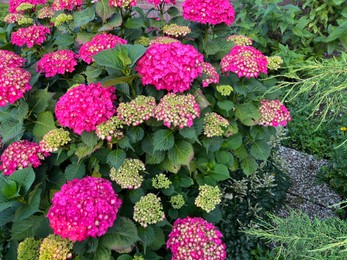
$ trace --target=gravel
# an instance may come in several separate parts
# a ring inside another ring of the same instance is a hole
[[[280,147],[279,154],[281,168],[289,175],[292,185],[288,191],[284,206],[280,210],[279,215],[285,217],[289,215],[289,209],[301,210],[312,218],[316,217],[322,219],[336,216],[334,205],[342,201],[341,197],[332,190],[324,183],[318,183],[316,179],[316,175],[320,167],[324,165],[327,161],[314,159],[314,156],[302,153],[293,149],[284,147]]]

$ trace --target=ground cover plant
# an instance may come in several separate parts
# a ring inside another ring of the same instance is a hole
[[[234,8],[229,1],[203,1],[185,0],[182,15],[175,6],[175,1],[147,1],[154,6],[148,13],[137,7],[135,1],[55,1],[50,6],[43,0],[31,1],[10,1],[9,13],[4,19],[8,25],[2,32],[0,55],[2,59],[0,71],[0,134],[2,143],[0,189],[0,218],[2,250],[6,260],[24,256],[42,259],[226,259],[226,245],[217,224],[223,219],[221,204],[223,193],[220,183],[231,179],[231,175],[237,173],[248,178],[257,174],[271,154],[270,141],[276,133],[275,127],[284,126],[291,120],[289,110],[272,94],[264,95],[277,81],[265,79],[268,71],[278,69],[281,57],[267,57],[252,46],[252,39],[234,34],[231,25],[235,18]],[[216,14],[214,7],[218,5],[221,13]]]

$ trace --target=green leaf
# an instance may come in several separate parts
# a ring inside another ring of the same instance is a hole
[[[226,142],[226,147],[233,150],[238,149],[242,144],[242,135],[240,134],[236,134],[230,137],[229,138],[227,144]]]
[[[123,217],[119,217],[115,222],[112,228],[108,232],[108,233],[101,237],[100,243],[107,248],[115,251],[120,252],[126,249],[132,248],[132,247],[139,239],[136,226],[131,220]]]
[[[35,213],[39,211],[39,208],[41,196],[41,189],[36,189],[30,193],[28,204],[21,205],[16,211],[14,219],[14,221],[20,221],[29,217]]]
[[[95,16],[95,12],[93,8],[92,7],[88,7],[80,11],[78,11],[73,13],[73,21],[70,26],[74,29],[78,28],[89,23],[89,22],[94,20]]]
[[[18,170],[11,174],[8,178],[8,180],[11,180],[17,183],[18,186],[20,186],[20,193],[21,195],[25,195],[29,190],[35,179],[35,174],[34,170],[30,167],[27,168]]]
[[[28,100],[29,106],[32,112],[37,114],[42,112],[45,111],[49,104],[49,103],[54,95],[54,93],[52,93],[48,92],[48,87],[44,89],[37,89],[33,94],[29,96]]]
[[[133,260],[133,257],[127,254],[126,255],[122,255],[117,258],[117,260]]]
[[[160,166],[164,168],[167,171],[172,173],[176,173],[180,170],[181,166],[182,165],[176,164],[175,164],[170,160],[167,158],[165,160],[161,162]]]
[[[250,149],[250,153],[255,159],[264,160],[264,161],[267,160],[270,155],[271,150],[269,145],[266,140],[257,140],[252,144]]]
[[[77,34],[76,41],[77,43],[82,45],[83,44],[90,41],[90,40],[96,35],[91,33],[85,32],[78,32]]]
[[[164,244],[165,246],[165,236],[163,231],[160,227],[154,226],[153,225],[154,233],[154,239],[150,246],[151,249],[155,251],[160,249]]]
[[[21,121],[24,119],[27,114],[29,110],[29,107],[27,103],[23,100],[22,101],[21,99],[20,104],[17,108],[12,110],[11,113],[11,114],[13,118],[18,120]]]
[[[194,127],[189,127],[191,128],[186,127],[181,129],[180,128],[179,132],[181,136],[190,140],[192,140],[200,144],[200,142],[197,135],[196,130]]]
[[[21,221],[17,221],[13,223],[11,233],[11,239],[14,240],[22,240],[28,237],[31,237],[35,235],[35,231],[38,227],[38,225],[41,225],[42,218],[39,216],[33,216]]]
[[[107,157],[107,162],[109,165],[117,170],[121,167],[126,157],[126,153],[124,150],[120,149],[117,149],[110,152]]]
[[[182,165],[189,165],[190,161],[193,159],[194,155],[194,150],[192,144],[191,145],[188,141],[181,140],[176,143],[172,149],[168,151],[168,156],[169,160],[175,164]]]
[[[144,20],[140,18],[131,18],[133,19],[128,19],[125,24],[124,23],[125,28],[130,29],[135,29],[146,28],[146,25],[144,24]]]
[[[130,139],[126,136],[124,137],[119,141],[118,142],[119,147],[126,150],[128,149],[132,149],[130,150],[135,151],[130,142]]]
[[[254,158],[252,157],[247,157],[247,158],[241,161],[241,167],[243,171],[247,176],[251,175],[255,173],[258,167],[258,165]]]
[[[52,112],[48,111],[46,111],[39,114],[35,123],[35,125],[33,129],[33,134],[39,139],[40,139],[51,130],[56,129]]]
[[[82,142],[85,144],[90,147],[94,147],[97,143],[98,142],[98,138],[96,134],[93,132],[88,132],[84,131],[81,136]]]
[[[93,55],[93,58],[98,65],[111,68],[118,70],[122,70],[123,68],[121,60],[118,58],[116,49],[108,49],[100,52],[95,55]]]
[[[92,83],[98,81],[98,79],[97,79],[102,72],[102,68],[101,70],[95,63],[92,63],[89,67],[88,65],[84,73],[87,77],[87,79],[88,83]]]
[[[23,122],[11,118],[1,122],[0,129],[0,135],[2,139],[2,143],[8,144],[7,143],[10,141],[15,140],[19,140],[22,136],[24,132],[23,126]]]
[[[229,112],[234,108],[234,106],[233,102],[232,102],[228,100],[224,100],[222,101],[218,101],[217,104],[218,107],[223,110]]]
[[[175,7],[173,6],[171,7],[167,10],[167,12],[168,14],[173,17],[178,15],[179,14],[179,10]]]
[[[145,228],[141,226],[138,231],[139,231],[138,235],[142,242],[145,248],[146,247],[150,245],[154,242],[155,238],[155,232],[153,227],[152,226],[148,226]]]
[[[220,150],[216,152],[216,159],[218,163],[222,164],[229,165],[233,163],[233,157],[231,153],[229,152]]]
[[[128,50],[129,56],[132,62],[130,66],[131,67],[133,67],[139,59],[143,56],[147,49],[147,48],[142,45],[138,44],[126,44],[121,46],[125,47]]]
[[[84,177],[85,173],[85,167],[84,163],[79,163],[75,162],[73,163],[72,163],[66,168],[64,173],[67,180],[71,180],[76,178],[80,179]]]
[[[216,164],[216,165],[213,170],[208,176],[213,178],[214,180],[218,181],[222,181],[226,180],[230,178],[229,170],[228,170],[227,166],[226,166],[222,164]]]
[[[99,32],[108,31],[109,31],[117,27],[121,26],[122,22],[122,18],[121,14],[117,13],[105,24],[98,30]]]
[[[129,138],[130,139],[130,143],[134,144],[140,141],[144,138],[144,129],[143,131],[142,127],[136,126],[138,127],[131,127],[126,133],[126,134]]]
[[[8,199],[14,199],[20,196],[18,189],[19,187],[18,187],[16,182],[11,180],[7,180],[2,188],[1,193]]]
[[[59,33],[57,37],[55,39],[54,44],[60,47],[61,48],[69,48],[73,43],[74,45],[75,40],[74,36],[67,34],[65,34]]]
[[[129,198],[131,202],[132,203],[134,204],[140,200],[142,196],[146,195],[145,194],[144,190],[142,188],[138,188],[134,190],[130,190],[129,193]]]
[[[134,75],[119,77],[112,79],[108,79],[104,81],[102,81],[102,85],[103,87],[114,86],[123,83],[131,84],[134,80],[140,77],[138,74],[134,74]],[[117,86],[117,90],[119,90],[119,86]]]
[[[236,106],[235,115],[244,125],[248,126],[252,126],[256,124],[260,120],[261,116],[260,111],[259,113],[259,108],[254,105],[251,103],[245,103]]]
[[[96,5],[96,12],[98,16],[102,18],[103,22],[104,22],[112,16],[115,12],[115,7],[110,6],[108,0],[98,0],[97,4]]]
[[[106,247],[102,245],[99,245],[95,253],[94,252],[93,260],[109,260],[114,259],[111,256],[111,250]]]
[[[170,150],[174,145],[175,141],[172,130],[167,129],[161,129],[163,130],[159,130],[154,133],[153,140],[154,151],[165,151]]]
[[[153,153],[146,153],[146,164],[158,164],[160,163],[165,159],[166,153],[161,151],[157,151]]]
[[[204,212],[203,217],[204,219],[210,223],[216,224],[222,220],[223,218],[223,214],[219,206],[215,206],[217,207],[212,211],[208,213]]]

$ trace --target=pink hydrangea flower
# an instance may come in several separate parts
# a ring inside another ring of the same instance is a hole
[[[254,77],[258,77],[260,73],[267,74],[268,71],[267,66],[268,62],[265,55],[264,55],[258,50],[250,46],[234,46],[231,50],[229,54],[223,57],[220,64],[221,66],[222,72],[232,72],[237,74],[239,78],[242,77],[250,78]]]
[[[0,107],[6,106],[8,104],[13,104],[17,99],[23,98],[24,94],[32,88],[30,85],[31,74],[27,71],[20,68],[12,67],[8,67],[6,68],[0,69]]]
[[[176,4],[176,0],[147,0],[148,3],[153,4],[156,6],[158,6],[163,3],[168,4],[172,3],[173,4],[175,5]]]
[[[182,5],[183,11],[183,17],[188,20],[204,24],[208,23],[214,25],[224,23],[228,25],[232,24],[235,18],[235,13],[234,9],[229,0],[185,0]]]
[[[2,163],[0,166],[0,170],[3,171],[4,175],[10,175],[17,170],[20,169],[26,168],[30,166],[34,168],[38,167],[42,163],[39,161],[44,159],[44,156],[48,156],[49,153],[41,151],[39,145],[36,143],[30,142],[27,140],[23,140],[14,142],[7,147],[3,153],[0,158]]]
[[[268,126],[278,127],[279,126],[286,126],[288,121],[291,121],[292,117],[291,119],[290,113],[286,107],[278,100],[261,100],[261,103],[260,112],[262,116],[259,122],[259,125]]]
[[[60,191],[54,194],[52,201],[52,205],[48,212],[47,216],[50,222],[50,225],[55,234],[64,238],[68,238],[73,241],[82,241],[90,237],[99,237],[106,233],[108,229],[112,226],[116,218],[117,213],[122,203],[118,196],[113,190],[111,182],[105,179],[89,176],[82,179],[75,179],[63,185]]]
[[[204,259],[213,260],[222,260],[226,259],[226,245],[222,241],[222,234],[213,224],[209,223],[202,218],[195,217],[194,218],[187,217],[183,219],[177,219],[174,223],[172,230],[169,235],[169,238],[167,242],[167,248],[170,248],[173,255],[171,260],[182,260],[193,259],[200,260]]]
[[[4,50],[0,50],[0,61],[1,61],[0,65],[0,69],[12,67],[17,68],[22,67],[26,61],[25,59],[15,53],[11,51]]]
[[[179,128],[190,127],[193,125],[193,120],[200,116],[200,106],[196,101],[194,96],[190,94],[184,96],[182,95],[178,95],[173,93],[169,93],[163,97],[158,105],[155,109],[155,116],[157,120],[162,120],[165,126],[169,128],[172,126],[178,126]]]
[[[213,83],[215,84],[219,83],[219,79],[220,79],[219,75],[216,70],[211,64],[207,62],[203,62],[205,63],[202,63],[203,71],[207,78],[203,79],[202,83],[203,87],[207,87],[209,85]]]
[[[127,41],[117,36],[110,34],[105,33],[94,36],[93,38],[90,42],[84,43],[81,47],[79,51],[80,58],[84,61],[89,64],[95,60],[91,57],[94,55],[104,50],[113,48],[118,44],[125,44],[128,42]]]
[[[63,10],[72,10],[76,7],[82,6],[83,2],[83,0],[54,0],[52,6],[52,10],[56,11]]]
[[[71,128],[76,133],[80,135],[84,131],[90,132],[91,131],[96,130],[96,126],[109,119],[116,112],[116,108],[113,103],[116,98],[114,86],[105,88],[99,83],[92,83],[94,84],[86,85],[82,84],[71,89],[62,96],[61,96],[56,105],[55,112],[57,119],[60,125]]]
[[[153,84],[157,90],[165,89],[166,90],[175,92],[183,92],[190,89],[192,82],[198,77],[202,75],[202,68],[201,64],[204,58],[193,46],[187,45],[177,42],[165,44],[153,44],[148,48],[143,57],[141,57],[137,63],[136,70],[141,76],[141,78],[143,85]]]
[[[69,50],[58,50],[58,51],[50,53],[45,54],[38,62],[36,71],[38,72],[45,73],[46,78],[47,77],[52,77],[58,74],[62,74],[62,75],[66,72],[73,72],[75,69],[76,64],[77,66],[77,62],[76,58],[77,56],[73,51]]]
[[[47,27],[40,25],[32,25],[32,26],[25,28],[21,28],[17,31],[12,33],[11,39],[11,43],[20,46],[22,46],[26,44],[29,48],[32,48],[35,44],[40,45],[46,40],[46,35],[50,33],[50,29]]]
[[[17,13],[16,8],[22,4],[23,3],[28,3],[34,5],[44,4],[48,1],[46,0],[10,0],[9,3],[9,12],[12,13]]]
[[[112,6],[121,7],[125,8],[130,6],[131,7],[136,6],[136,0],[109,0],[109,5]]]

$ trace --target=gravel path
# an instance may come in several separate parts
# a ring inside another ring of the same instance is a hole
[[[288,192],[284,207],[279,212],[280,216],[288,216],[289,212],[289,208],[300,210],[306,213],[311,217],[326,218],[335,216],[334,209],[328,207],[340,202],[342,198],[338,195],[325,184],[317,183],[316,179],[316,175],[320,167],[325,164],[325,160],[317,160],[311,155],[304,154],[296,150],[284,147],[280,147],[279,151],[280,163],[283,170],[289,175],[292,185]]]

